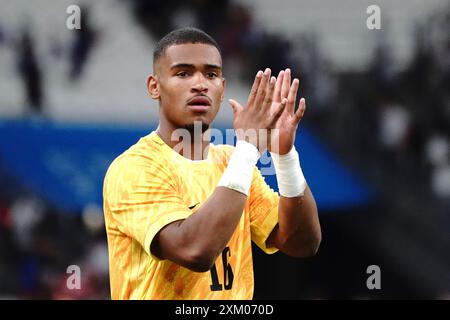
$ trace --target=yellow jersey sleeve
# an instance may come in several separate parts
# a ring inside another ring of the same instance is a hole
[[[123,158],[118,158],[109,168],[105,178],[104,192],[105,204],[108,208],[110,215],[109,225],[139,242],[146,252],[151,255],[154,260],[160,260],[150,252],[150,245],[156,234],[165,226],[175,221],[187,218],[192,212],[178,195],[176,182],[176,178],[160,164],[140,156],[128,156]]]
[[[278,222],[278,209],[279,195],[268,186],[261,174],[259,170],[255,168],[248,201],[249,201],[249,208],[251,228],[251,238],[265,253],[270,254],[277,252],[279,250],[274,247],[267,247],[266,241],[272,231]]]

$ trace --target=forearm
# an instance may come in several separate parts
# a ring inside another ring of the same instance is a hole
[[[300,257],[310,256],[315,254],[319,246],[321,239],[321,232],[316,203],[309,187],[306,187],[304,196],[290,198],[284,197],[280,197],[279,206],[279,220],[277,236],[277,241],[280,245],[280,250],[285,253],[291,256]]]
[[[298,152],[293,148],[287,154],[280,156],[276,154],[272,154],[275,166],[280,195],[278,214],[279,218],[278,226],[274,230],[269,238],[272,244],[287,254],[298,257],[312,255],[316,252],[321,239],[321,234],[316,203],[310,189],[307,185],[300,166]]]
[[[214,261],[217,256],[221,253],[231,237],[241,217],[247,198],[245,194],[223,187],[217,187],[209,199],[192,215],[181,222],[179,231],[180,243],[187,248],[191,248],[194,252],[193,254],[202,256],[206,263],[210,260]]]

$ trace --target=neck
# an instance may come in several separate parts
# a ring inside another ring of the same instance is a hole
[[[197,125],[194,125],[193,130],[185,128],[173,128],[160,122],[156,132],[165,143],[175,151],[184,157],[188,159],[197,161],[206,159],[208,155],[210,140],[209,132],[207,131],[203,133],[201,129],[201,124]]]

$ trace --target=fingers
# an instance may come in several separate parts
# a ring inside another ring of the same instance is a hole
[[[305,98],[301,98],[300,100],[299,107],[295,113],[294,117],[295,119],[295,124],[298,124],[301,120],[303,117],[304,113],[306,109],[306,103]]]
[[[257,94],[263,74],[262,70],[258,71],[255,77],[255,79],[251,89],[247,103],[247,106],[252,106]]]
[[[286,98],[288,98],[287,97],[289,93],[289,89],[291,85],[291,70],[288,68],[287,68],[284,73],[284,75],[281,88],[281,99]]]
[[[270,80],[271,70],[267,67],[265,70],[258,88],[255,100],[253,104],[256,108],[260,109],[261,108],[267,93],[268,88],[268,84]],[[249,107],[251,106],[250,104]]]
[[[283,98],[278,108],[271,116],[271,121],[270,119],[271,126],[274,126],[280,117],[283,113],[287,104],[287,99],[285,98]]]
[[[229,99],[229,102],[231,107],[233,111],[234,117],[238,114],[243,110],[243,107],[236,101],[232,99]]]
[[[287,111],[290,113],[288,114],[293,114],[294,112],[295,103],[297,98],[297,94],[299,86],[299,81],[298,79],[294,79],[289,91],[289,93],[287,99],[288,100],[287,105]]]
[[[268,89],[265,96],[264,102],[261,108],[261,112],[266,112],[271,109],[270,108],[272,103],[273,95],[274,90],[276,82],[276,78],[272,76],[270,79],[268,86]]]
[[[284,70],[283,70],[281,71],[280,71],[277,77],[273,97],[273,101],[276,102],[281,102],[281,91],[282,83],[284,75]]]

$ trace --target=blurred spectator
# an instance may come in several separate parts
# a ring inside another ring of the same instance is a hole
[[[161,37],[172,29],[173,29],[172,19],[171,18],[175,8],[179,7],[180,0],[171,1],[159,0],[154,0],[150,1],[144,0],[131,0],[132,5],[132,9],[137,21],[150,35],[152,37],[156,39]]]
[[[34,243],[33,233],[36,226],[43,218],[44,214],[44,207],[42,201],[35,197],[26,197],[15,200],[10,210],[12,219],[12,231],[16,242],[23,251],[32,252]]]
[[[6,41],[6,36],[4,32],[4,30],[1,24],[0,25],[0,48]]]
[[[203,30],[208,30],[208,32],[212,37],[216,39],[218,37],[221,30],[225,25],[233,29],[235,25],[227,22],[228,18],[235,16],[237,20],[240,20],[239,13],[232,8],[236,6],[229,0],[191,0],[190,3],[191,7],[195,10],[199,23],[199,28]],[[219,44],[222,46],[222,43]]]
[[[37,55],[35,51],[35,47],[29,28],[25,28],[22,33],[19,45],[17,47],[18,69],[24,85],[27,99],[27,103],[30,108],[30,113],[38,115],[42,113],[43,99],[43,84],[40,64]]]
[[[431,172],[431,186],[434,193],[438,198],[450,200],[450,146],[448,138],[441,135],[434,135],[428,139],[425,150],[427,161],[432,165]]]
[[[386,102],[381,106],[379,123],[380,131],[380,139],[383,146],[387,149],[393,151],[400,151],[405,148],[411,123],[411,117],[407,109],[401,105],[396,103]]]
[[[75,81],[80,78],[84,69],[85,64],[88,59],[96,40],[96,31],[92,28],[90,18],[90,12],[88,7],[82,7],[81,10],[82,17],[81,22],[81,29],[77,30],[74,30],[75,38],[71,49],[70,56],[71,61],[70,78],[71,81]]]
[[[449,143],[448,138],[438,134],[435,134],[429,138],[426,144],[426,149],[425,147],[427,161],[433,166],[442,166],[446,164],[450,158],[450,147]]]
[[[441,165],[434,168],[432,174],[432,187],[433,191],[437,197],[444,199],[450,199],[450,164],[446,163],[448,164]]]

